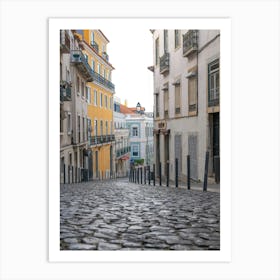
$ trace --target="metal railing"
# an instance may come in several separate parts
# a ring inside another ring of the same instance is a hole
[[[191,112],[196,111],[197,107],[197,104],[190,104],[189,107],[189,112]]]
[[[85,57],[81,50],[71,50],[71,57],[70,62],[77,65],[83,73],[84,74],[87,81],[89,82],[93,80],[92,71],[92,70]]]
[[[113,91],[115,90],[115,85],[113,83],[106,79],[98,73],[92,70],[91,71],[93,79],[93,81],[97,82],[109,89]]]
[[[98,73],[91,69],[91,68],[83,54],[81,50],[72,50],[71,53],[71,63],[76,63],[79,65],[83,66],[82,68],[83,72],[86,72],[87,74],[87,81],[93,81],[98,83],[102,85],[110,90],[114,92],[115,90],[115,85],[110,81],[105,78]]]
[[[164,55],[160,57],[160,72],[161,74],[169,71],[169,53],[165,52],[167,53],[164,53]]]
[[[90,139],[90,145],[95,145],[107,143],[115,141],[115,135],[101,135],[97,136],[91,136]]]
[[[198,30],[190,30],[185,34],[183,36],[183,56],[187,56],[194,52],[196,52],[198,49]]]
[[[130,146],[129,146],[119,149],[116,150],[116,156],[119,157],[120,157],[130,152]]]

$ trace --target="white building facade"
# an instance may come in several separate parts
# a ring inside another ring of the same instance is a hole
[[[156,174],[159,175],[159,162],[162,166],[162,176],[166,175],[166,163],[169,162],[169,175],[172,180],[175,175],[175,159],[178,159],[179,178],[185,181],[187,173],[187,155],[190,155],[191,178],[197,181],[203,181],[206,151],[209,151],[209,176],[219,173],[219,158],[220,154],[219,139],[219,114],[220,110],[219,101],[219,68],[220,46],[220,30],[184,30],[152,30],[154,45],[154,65],[148,68],[153,71],[154,79],[154,142],[155,150],[154,159],[156,166]]]
[[[144,113],[137,113],[133,114],[126,114],[126,123],[129,130],[130,136],[130,145],[131,149],[130,154],[130,158],[132,162],[136,162],[142,160],[144,165],[153,165],[153,150],[154,152],[153,143],[153,117],[149,116]]]
[[[124,177],[128,176],[130,164],[130,144],[129,129],[127,128],[126,119],[126,115],[120,112],[120,100],[119,98],[115,96],[114,99],[114,110],[113,115],[114,123],[115,145],[114,149],[115,157],[115,167],[116,177]]]

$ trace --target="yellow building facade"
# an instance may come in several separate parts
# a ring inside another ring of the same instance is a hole
[[[90,129],[89,138],[91,153],[89,160],[90,164],[89,177],[93,179],[99,178],[100,179],[111,178],[114,174],[114,146],[115,142],[113,122],[113,97],[115,90],[114,84],[111,81],[111,74],[114,68],[109,61],[109,57],[107,53],[107,45],[109,41],[101,30],[81,30],[83,31],[78,31],[80,39],[80,44],[86,59],[92,71],[93,81],[86,84],[86,91],[88,123]]]

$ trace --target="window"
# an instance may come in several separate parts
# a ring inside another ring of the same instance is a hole
[[[168,52],[168,30],[164,30],[164,53]]]
[[[133,137],[137,137],[138,135],[138,127],[132,127],[132,135]]]
[[[84,91],[85,85],[83,81],[81,84],[82,89],[81,87],[82,95],[83,98],[84,96]]]
[[[158,65],[159,63],[159,38],[157,38],[155,42],[155,57],[156,59],[155,64]]]
[[[180,114],[181,100],[181,89],[180,82],[177,82],[175,85],[175,114]]]
[[[103,121],[101,119],[100,124],[100,135],[103,135]]]
[[[96,61],[92,60],[92,70],[95,71],[95,62]]]
[[[77,77],[77,82],[76,87],[77,93],[79,96],[80,92],[80,79],[78,75]]]
[[[86,87],[87,97],[86,95],[87,101],[87,103],[91,103],[91,88],[90,87]]]
[[[71,134],[72,127],[71,118],[71,113],[68,113],[67,118],[67,133],[70,134]]]
[[[81,129],[80,116],[78,116],[78,142],[81,142]]]
[[[174,30],[175,44],[175,49],[179,47],[180,45],[180,37],[181,33],[180,30]]]
[[[105,107],[108,108],[108,98],[106,94],[105,97]]]
[[[94,40],[94,32],[92,30],[91,35],[91,44],[93,44]]]
[[[139,146],[137,145],[132,145],[132,156],[135,157],[139,157]]]
[[[188,97],[189,105],[189,115],[197,115],[197,80],[196,75],[195,77],[189,78],[188,81],[188,93],[189,93]]]
[[[97,106],[97,90],[94,90],[94,105]]]
[[[87,133],[86,135],[87,127],[86,119],[83,117],[83,140],[84,142],[87,138]]]
[[[157,92],[155,95],[155,111],[156,117],[159,117],[159,96]]]
[[[108,76],[109,81],[111,81],[111,71],[109,71]]]
[[[97,65],[97,71],[99,75],[100,73],[101,68],[99,62]]]
[[[103,95],[100,91],[100,107],[104,106],[103,105]]]
[[[91,119],[87,119],[87,137],[88,141],[90,140],[89,137],[90,139],[92,128]]]
[[[94,120],[94,135],[97,136],[98,134],[98,121],[96,120]]]
[[[169,99],[169,94],[168,83],[164,84],[164,89],[163,87],[164,93],[164,118],[167,118],[168,117],[168,113]]]
[[[106,69],[103,69],[103,75],[106,80]]]
[[[108,121],[105,122],[106,135],[108,135]]]
[[[208,67],[208,107],[220,105],[219,104],[219,60],[215,60],[215,61],[209,64]]]
[[[113,122],[111,121],[110,132],[111,136],[113,133]]]

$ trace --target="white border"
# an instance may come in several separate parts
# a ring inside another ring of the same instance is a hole
[[[49,261],[56,262],[83,262],[87,261],[98,262],[192,262],[231,262],[231,151],[231,21],[227,18],[188,19],[182,18],[147,18],[143,19],[135,18],[115,18],[65,19],[51,18],[49,21]],[[59,202],[60,193],[59,178],[59,106],[58,98],[59,70],[59,29],[93,29],[112,28],[122,28],[127,30],[127,32],[137,32],[137,29],[185,29],[186,27],[192,29],[220,29],[221,33],[220,42],[220,58],[221,78],[220,85],[222,94],[221,103],[221,160],[221,230],[221,251],[215,251],[114,251],[60,251],[59,232],[59,211],[60,207]]]

